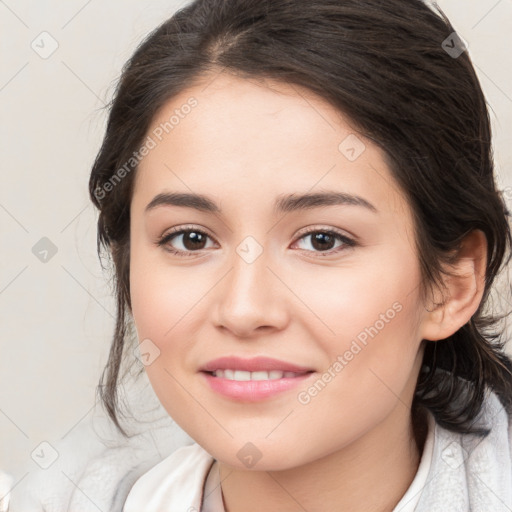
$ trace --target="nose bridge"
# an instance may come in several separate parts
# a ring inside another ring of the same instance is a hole
[[[255,305],[268,293],[268,274],[271,274],[267,267],[269,264],[268,252],[265,247],[252,236],[246,236],[235,249],[231,262],[232,268],[227,292],[239,307],[245,303],[251,303]]]
[[[283,319],[283,302],[277,300],[279,293],[278,288],[280,284],[268,267],[272,265],[270,258],[270,252],[252,236],[247,236],[236,248],[230,261],[230,270],[217,297],[217,323],[226,327],[240,335],[251,331],[261,326],[279,327]]]

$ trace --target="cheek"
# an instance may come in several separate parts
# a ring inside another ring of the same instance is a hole
[[[130,260],[130,291],[133,316],[140,342],[148,337],[163,350],[163,341],[171,336],[181,318],[186,319],[186,314],[192,303],[197,302],[195,280],[191,278],[191,271],[185,267],[169,266],[158,250],[148,248],[141,243],[135,243],[132,248]]]
[[[152,360],[145,364],[145,371],[158,398],[171,417],[179,422],[182,427],[188,430],[186,421],[190,412],[190,396],[184,392],[180,383],[185,382],[187,375],[193,368],[186,362],[190,349],[190,334],[194,329],[189,325],[194,313],[190,309],[197,301],[189,280],[179,268],[171,269],[151,259],[151,253],[136,249],[132,252],[130,272],[130,288],[133,318],[142,354],[144,348],[151,354]],[[182,418],[185,423],[181,423]]]
[[[415,276],[414,272],[408,276],[402,277],[396,274],[382,275],[378,286],[374,286],[361,275],[354,277],[354,283],[349,280],[330,284],[339,291],[330,293],[330,300],[325,296],[315,304],[323,314],[322,319],[334,332],[326,336],[325,326],[316,320],[310,324],[315,325],[314,332],[310,331],[316,342],[327,356],[325,366],[316,380],[307,387],[297,390],[298,418],[312,431],[320,425],[326,440],[325,444],[316,439],[312,446],[327,452],[332,449],[332,440],[338,440],[340,447],[354,440],[366,430],[379,423],[396,408],[406,410],[406,404],[414,387],[418,351],[422,340],[418,338],[417,323],[418,298],[416,292],[411,293],[411,285]]]
[[[377,402],[389,398],[393,401],[403,393],[414,370],[421,341],[418,328],[420,269],[412,255],[397,254],[350,269],[344,269],[337,274],[328,269],[330,275],[317,275],[314,282],[304,276],[299,280],[303,299],[313,313],[305,323],[311,336],[328,357],[324,359],[327,380],[334,375],[332,389],[342,401],[354,403]],[[318,282],[324,282],[326,286],[319,286]]]
[[[418,309],[418,288],[420,277],[420,270],[412,255],[394,254],[379,254],[379,258],[375,258],[358,261],[356,265],[338,269],[328,268],[320,268],[313,273],[296,273],[295,277],[290,274],[287,279],[293,279],[295,291],[311,311],[304,316],[309,326],[315,329],[315,339],[325,340],[325,347],[333,346],[333,339],[343,340],[337,348],[342,349],[354,339],[358,339],[363,345],[378,336],[380,339],[389,337],[396,338],[396,333],[401,332],[404,339],[415,331]]]
[[[206,337],[199,334],[206,324],[208,312],[207,302],[205,296],[214,283],[208,284],[208,276],[200,272],[200,265],[195,270],[189,266],[176,264],[170,265],[166,258],[154,251],[139,247],[132,252],[130,285],[133,318],[142,354],[144,348],[156,355],[150,363],[145,365],[145,370],[153,388],[163,406],[176,421],[190,414],[190,396],[182,387],[197,371],[197,350],[195,340]],[[193,396],[201,397],[196,390]]]

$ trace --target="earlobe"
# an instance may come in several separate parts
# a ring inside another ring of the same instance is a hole
[[[464,238],[456,261],[447,269],[451,275],[444,275],[443,280],[445,289],[443,294],[439,293],[431,304],[426,306],[421,327],[421,338],[434,341],[447,338],[468,322],[479,307],[484,292],[487,255],[487,241],[484,233],[480,230],[474,230]]]

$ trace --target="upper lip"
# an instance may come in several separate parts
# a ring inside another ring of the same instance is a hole
[[[312,369],[294,364],[284,361],[266,357],[256,357],[248,359],[233,356],[229,357],[223,357],[212,360],[205,364],[200,370],[207,372],[212,372],[219,369],[229,369],[247,371],[251,372],[256,371],[268,371],[277,370],[298,373],[313,371]]]

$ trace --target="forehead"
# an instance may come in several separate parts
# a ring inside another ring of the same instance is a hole
[[[386,164],[382,150],[358,133],[349,119],[322,98],[303,88],[278,82],[249,80],[222,73],[182,91],[167,102],[154,118],[147,134],[155,145],[142,160],[137,169],[134,195],[149,200],[155,195],[166,190],[175,190],[220,196],[232,192],[231,197],[243,196],[246,208],[271,202],[276,195],[294,192],[315,192],[316,188],[337,190],[364,196],[370,202],[392,211],[406,207],[405,201]]]

